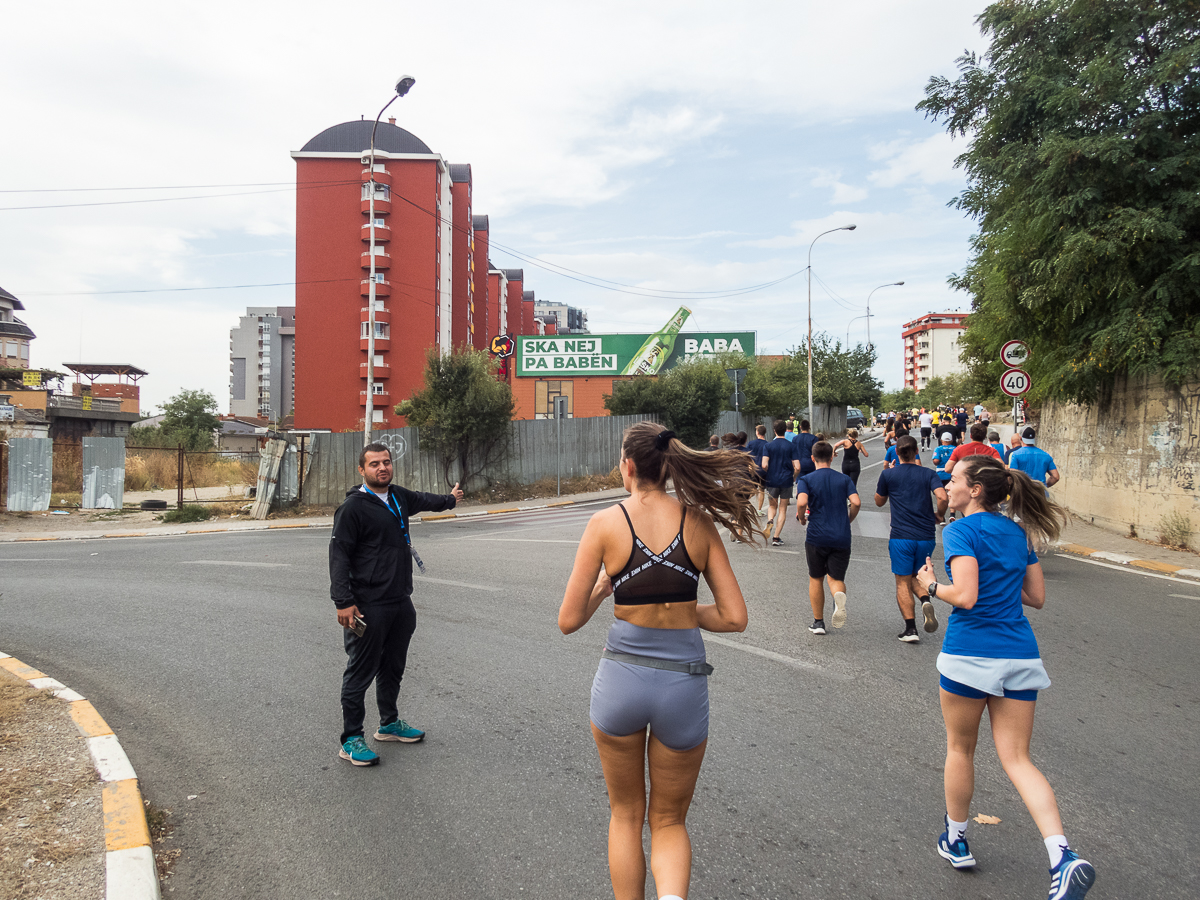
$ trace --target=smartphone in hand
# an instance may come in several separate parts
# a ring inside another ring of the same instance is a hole
[[[356,636],[361,637],[365,634],[367,624],[361,615],[356,615],[350,628]]]

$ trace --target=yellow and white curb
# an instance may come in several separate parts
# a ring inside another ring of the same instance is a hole
[[[1185,567],[1153,560],[1140,559],[1132,555],[1098,550],[1077,544],[1060,542],[1055,546],[1059,552],[1145,570],[1180,578],[1200,580],[1200,569]]]
[[[159,883],[144,806],[133,767],[112,730],[90,702],[77,692],[0,650],[0,667],[25,680],[34,688],[48,690],[68,704],[71,717],[85,740],[102,784],[102,798],[106,853],[106,900],[161,900]]]

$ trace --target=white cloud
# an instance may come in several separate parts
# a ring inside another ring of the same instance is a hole
[[[943,132],[915,142],[895,141],[875,145],[868,151],[871,159],[884,161],[885,166],[870,173],[869,180],[879,187],[890,188],[899,186],[962,183],[963,177],[962,172],[954,167],[955,159],[965,151],[965,142],[954,142],[948,134]]]

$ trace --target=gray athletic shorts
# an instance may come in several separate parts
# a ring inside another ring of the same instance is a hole
[[[766,487],[766,492],[769,497],[776,499],[792,499],[793,493],[793,486],[790,482],[789,484],[777,487],[769,486]]]
[[[593,683],[591,694],[590,719],[605,734],[616,737],[637,733],[649,726],[652,734],[669,749],[683,752],[695,747],[707,739],[709,715],[708,677],[646,667],[601,658]],[[640,627],[619,619],[611,626],[605,645],[611,651],[686,663],[705,662],[705,648],[698,629],[661,629]]]

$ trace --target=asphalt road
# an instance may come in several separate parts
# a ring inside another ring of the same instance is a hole
[[[382,765],[359,770],[336,758],[342,645],[328,593],[324,529],[0,546],[0,647],[85,693],[119,735],[150,801],[171,810],[182,855],[168,884],[174,897],[217,898],[601,898],[610,896],[606,859],[607,798],[587,722],[588,692],[612,609],[608,602],[579,634],[563,638],[554,622],[577,540],[594,506],[421,525],[414,534],[432,577],[417,579],[418,627],[401,696],[401,715],[429,733],[422,745],[382,745]],[[970,825],[977,870],[955,872],[933,851],[943,812],[941,765],[944,748],[934,665],[942,632],[902,645],[886,551],[887,517],[868,500],[879,470],[875,452],[860,481],[868,505],[856,524],[848,625],[823,638],[810,635],[800,528],[790,519],[782,551],[734,547],[730,554],[751,609],[745,634],[708,638],[713,730],[689,822],[696,852],[692,898],[1044,898],[1047,860],[1039,835],[999,766],[984,726],[973,814],[1000,816],[1001,825]],[[1069,837],[1100,873],[1093,898],[1200,896],[1195,865],[1200,818],[1197,638],[1200,588],[1049,555],[1047,607],[1030,613],[1053,684],[1039,701],[1033,752],[1057,791]]]

